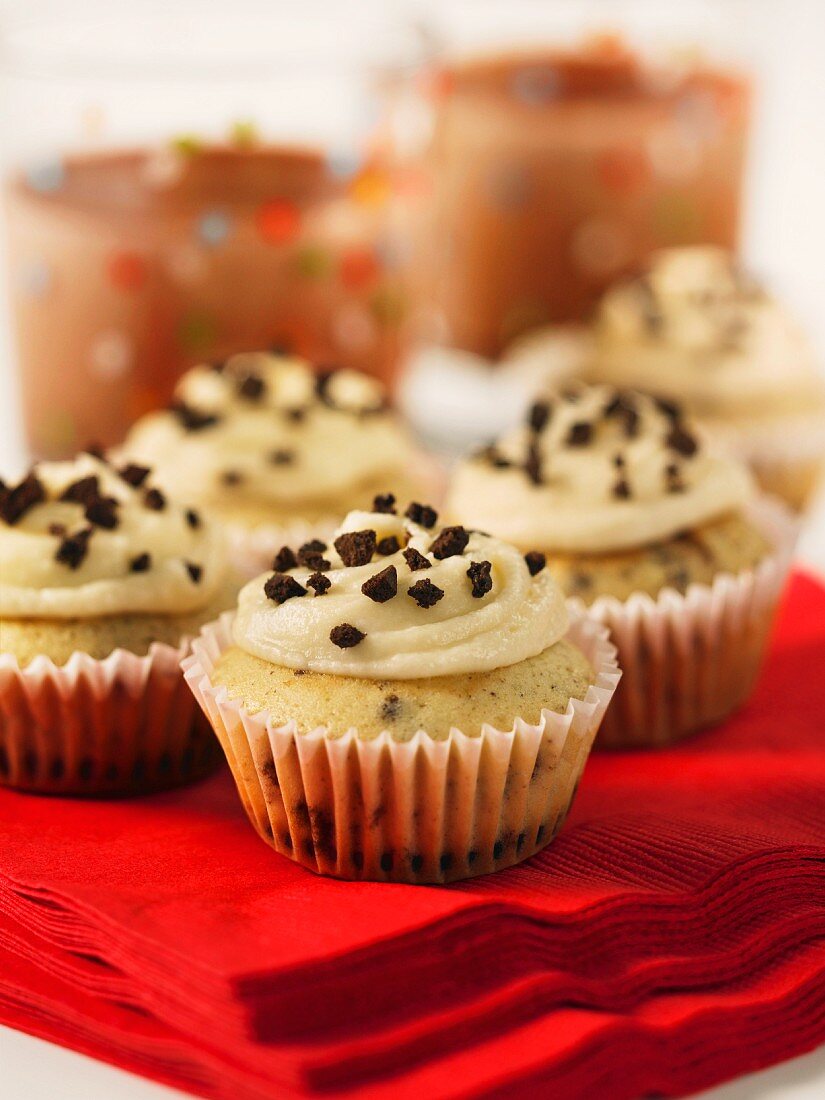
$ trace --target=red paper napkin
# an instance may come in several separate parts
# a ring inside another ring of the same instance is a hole
[[[616,1076],[610,1096],[683,1092],[799,1052],[825,1039],[825,736],[825,589],[800,575],[793,582],[768,667],[752,703],[731,721],[665,752],[592,756],[570,821],[551,847],[521,867],[447,888],[343,883],[316,877],[267,850],[250,829],[226,774],[183,792],[120,803],[68,802],[0,793],[0,953],[16,967],[0,962],[0,1019],[209,1096],[234,1096],[357,1090],[360,1095],[487,1092],[503,1080],[556,1082],[575,1095],[593,1095],[604,1074]],[[156,1029],[151,1036],[127,1026],[132,1017]],[[100,1025],[100,1005],[112,1013],[113,1033]]]

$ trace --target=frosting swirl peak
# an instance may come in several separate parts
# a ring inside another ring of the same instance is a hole
[[[434,510],[412,505],[403,517],[390,510],[392,498],[383,498],[382,511],[349,513],[329,547],[314,541],[296,552],[285,547],[276,558],[276,574],[257,577],[242,589],[233,629],[236,644],[250,654],[284,667],[374,679],[411,679],[488,670],[517,663],[546,649],[564,636],[568,623],[564,596],[539,559],[528,563],[518,550],[498,539],[459,527],[438,527]]]

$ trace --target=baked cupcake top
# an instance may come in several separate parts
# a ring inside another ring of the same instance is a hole
[[[686,402],[692,411],[712,416],[777,411],[787,403],[798,403],[808,394],[823,400],[823,388],[817,373],[812,347],[784,308],[756,282],[737,268],[730,254],[712,246],[665,250],[654,254],[647,269],[637,278],[619,283],[604,296],[597,315],[594,373],[599,380],[668,395]]]
[[[180,379],[170,409],[147,415],[134,426],[124,445],[124,454],[153,464],[159,481],[174,494],[202,501],[251,500],[288,505],[325,501],[379,474],[401,468],[409,458],[409,444],[396,418],[389,412],[383,387],[376,379],[345,369],[316,374],[303,360],[265,353],[235,355],[224,363],[193,368]]]
[[[196,510],[174,503],[153,483],[150,469],[133,463],[115,467],[99,457],[84,452],[72,461],[38,463],[17,485],[0,484],[0,617],[32,619],[92,618],[123,613],[182,614],[205,606],[215,595],[227,575],[223,538]]]
[[[242,588],[233,628],[234,642],[246,652],[282,667],[373,679],[413,679],[502,668],[542,652],[565,634],[568,624],[564,597],[537,554],[522,555],[518,550],[496,538],[458,526],[440,526],[434,509],[414,502],[400,515],[392,495],[376,498],[373,512],[350,512],[329,545],[317,540],[296,549],[284,547],[274,559],[274,573],[261,575]]]
[[[493,531],[523,548],[536,546],[548,551],[598,553],[644,546],[741,508],[752,493],[752,482],[744,466],[711,452],[675,403],[629,391],[620,391],[607,386],[580,386],[532,404],[524,424],[492,446],[458,464],[445,508],[452,518]]]

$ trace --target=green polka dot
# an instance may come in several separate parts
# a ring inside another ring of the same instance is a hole
[[[296,271],[301,275],[307,278],[320,278],[329,274],[333,266],[333,259],[329,252],[319,246],[308,246],[299,250],[296,254],[294,262]]]
[[[214,344],[217,334],[217,327],[213,318],[208,312],[195,310],[184,316],[178,327],[178,339],[181,346],[188,352],[199,353],[204,351]]]
[[[698,239],[702,226],[701,214],[694,200],[682,194],[672,193],[663,195],[656,202],[653,213],[653,224],[655,232],[662,243],[673,244],[691,243]]]
[[[388,327],[397,326],[404,318],[406,311],[406,303],[402,294],[397,288],[385,287],[375,292],[370,301],[370,309],[376,321],[381,325]]]

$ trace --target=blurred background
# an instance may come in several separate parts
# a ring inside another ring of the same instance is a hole
[[[391,386],[413,421],[422,407],[437,446],[473,444],[515,417],[525,394],[499,366],[515,340],[534,329],[586,321],[603,289],[659,246],[713,242],[736,252],[795,311],[825,362],[822,182],[825,172],[825,23],[818,0],[688,0],[667,4],[643,0],[446,0],[277,3],[134,0],[130,5],[0,0],[5,208],[0,457],[6,467],[23,457],[67,454],[91,440],[113,444],[136,417],[168,400],[175,377],[189,365],[244,349],[278,347],[377,373]],[[822,519],[811,522],[806,549],[825,563]]]

